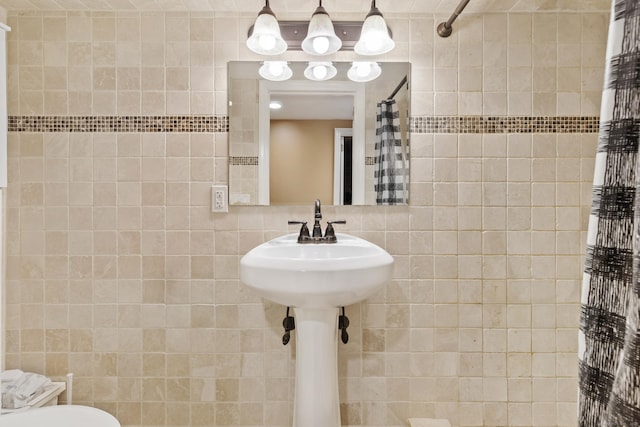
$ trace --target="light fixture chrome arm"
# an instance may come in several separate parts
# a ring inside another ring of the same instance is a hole
[[[381,12],[379,10],[376,5],[376,0],[372,0],[370,10],[365,18],[365,19],[369,17],[374,15],[383,16]]]

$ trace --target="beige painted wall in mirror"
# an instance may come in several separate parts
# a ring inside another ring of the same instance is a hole
[[[316,198],[328,202],[333,199],[334,177],[334,131],[338,128],[351,128],[351,121],[345,120],[271,120],[270,167],[270,205],[310,205]],[[303,176],[302,180],[295,178]]]
[[[410,113],[410,84],[400,84],[405,76],[410,83],[411,66],[409,62],[382,62],[382,76],[373,81],[365,83],[353,83],[346,77],[350,62],[337,62],[338,75],[329,82],[311,82],[312,88],[306,89],[303,73],[307,62],[290,62],[294,75],[290,81],[277,83],[261,80],[258,72],[261,62],[249,61],[230,61],[228,72],[229,121],[229,182],[230,204],[245,205],[269,204],[268,187],[263,184],[269,181],[268,159],[260,157],[271,151],[263,147],[268,146],[268,119],[263,116],[270,115],[272,120],[276,116],[259,103],[285,95],[295,103],[291,113],[279,113],[277,119],[314,120],[353,120],[353,195],[353,204],[376,205],[374,181],[376,128],[376,104],[393,94],[400,113],[402,129],[401,133],[408,157],[409,136],[406,127]],[[338,204],[337,188],[323,204]],[[298,103],[313,96],[313,106]],[[298,180],[311,187],[311,183],[301,175]],[[309,195],[310,201],[315,199],[314,195]],[[295,200],[286,204],[297,204]],[[345,96],[351,93],[354,97]]]

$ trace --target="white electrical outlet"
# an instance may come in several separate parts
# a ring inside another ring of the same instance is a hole
[[[228,212],[228,187],[225,185],[212,185],[212,212],[217,213],[224,213]]]

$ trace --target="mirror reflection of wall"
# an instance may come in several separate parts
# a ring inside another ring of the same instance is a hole
[[[334,151],[336,129],[345,128],[351,129],[352,120],[275,120],[271,119],[270,126],[270,205],[303,205],[311,203],[316,199],[333,201],[333,197],[335,174],[334,165],[336,153]]]
[[[324,82],[305,81],[303,75],[306,62],[290,63],[294,73],[291,80],[284,82],[271,82],[260,79],[258,72],[261,62],[229,62],[229,183],[230,203],[243,205],[274,204],[305,205],[319,197],[324,204],[377,204],[375,169],[380,167],[376,160],[376,128],[377,104],[394,94],[395,103],[399,107],[397,124],[401,131],[396,136],[402,143],[402,163],[408,180],[409,131],[408,126],[410,95],[407,82],[402,82],[405,75],[410,82],[410,63],[381,63],[382,75],[371,83],[352,83],[345,75],[351,63],[335,63],[339,73],[334,79]],[[281,110],[269,110],[268,104],[273,99],[284,104]],[[309,143],[324,133],[322,149]],[[294,115],[287,117],[284,113],[286,104],[293,105]],[[336,145],[346,143],[353,151],[345,153],[343,148],[336,150]],[[311,137],[302,132],[305,127],[314,129]],[[305,153],[301,151],[304,146],[315,151]],[[298,145],[293,145],[293,139],[298,139]],[[264,187],[269,198],[264,198]],[[343,121],[327,125],[336,120]]]

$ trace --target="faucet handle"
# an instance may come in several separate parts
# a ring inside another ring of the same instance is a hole
[[[299,232],[298,241],[299,242],[304,239],[308,239],[310,237],[309,230],[307,226],[307,221],[301,221],[289,220],[288,223],[290,225],[301,225],[300,234]]]
[[[337,239],[335,235],[335,231],[333,225],[334,224],[346,224],[346,220],[336,220],[332,221],[327,221],[327,225],[324,238],[325,238],[327,242],[332,243],[338,242],[337,241]]]

